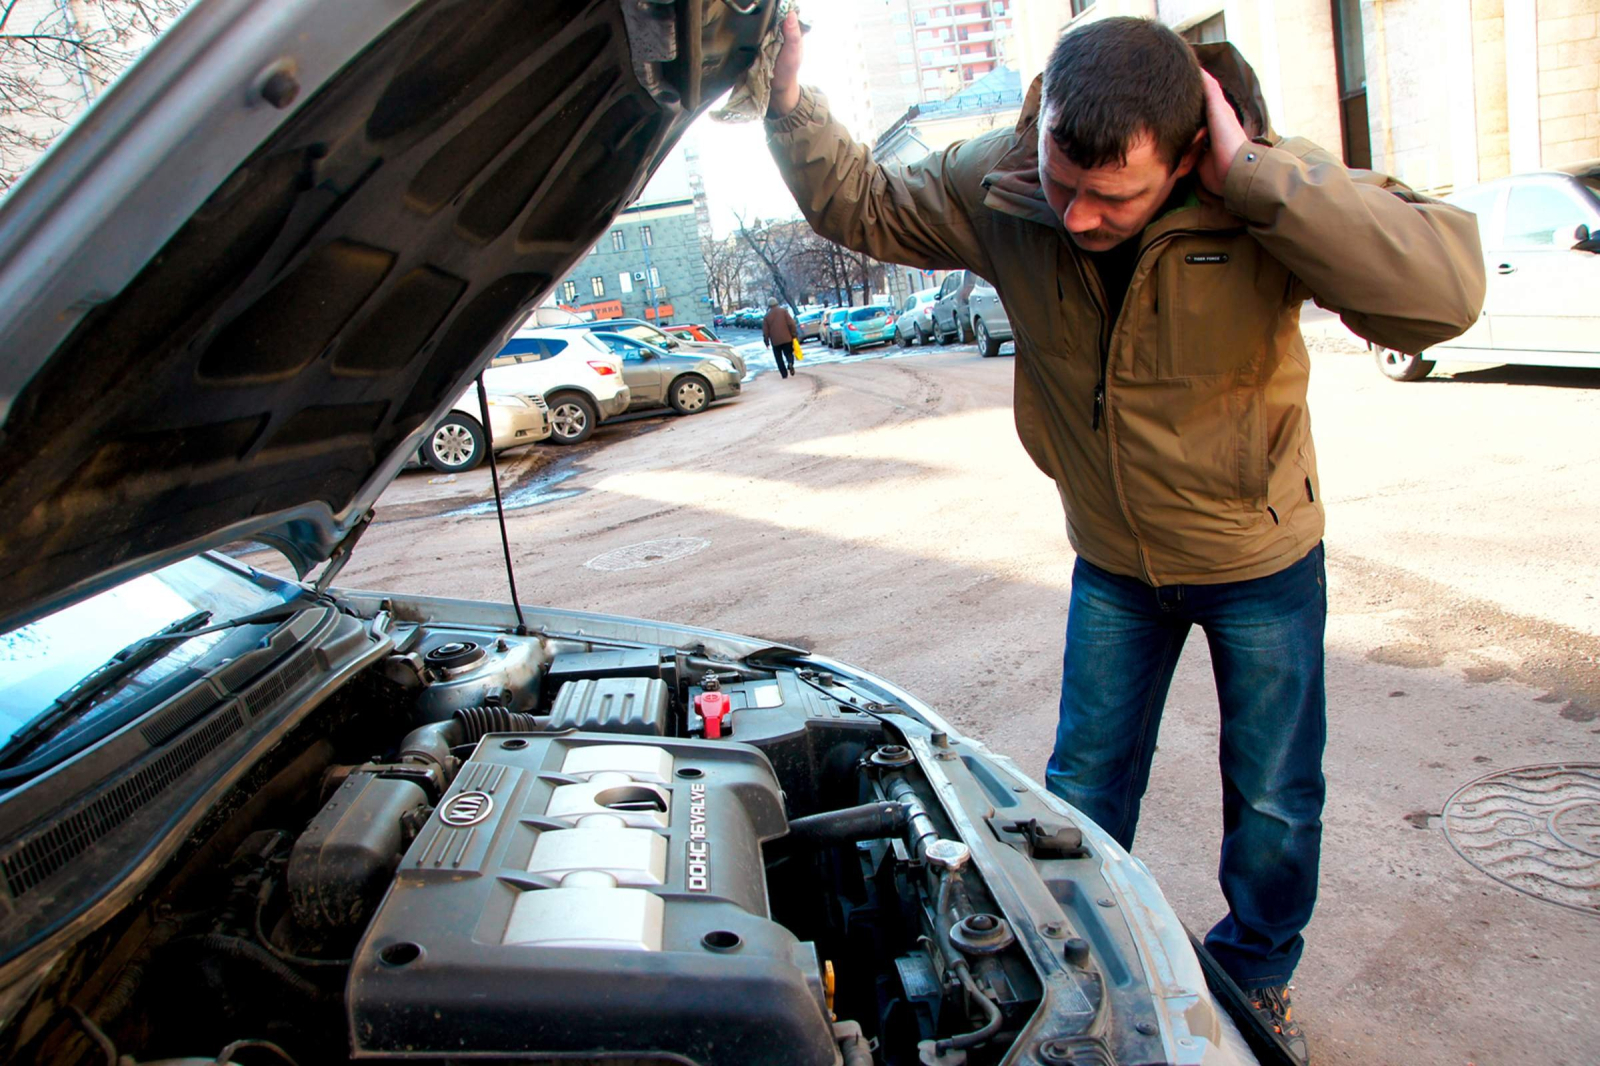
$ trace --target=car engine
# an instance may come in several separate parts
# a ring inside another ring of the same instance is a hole
[[[1106,907],[1112,892],[1084,835],[1002,767],[894,705],[894,692],[788,649],[731,659],[695,645],[421,621],[393,626],[388,651],[346,681],[265,755],[142,904],[125,912],[75,965],[58,968],[0,1056],[18,1062],[132,1062],[342,1062],[370,1060],[821,1066],[957,1066],[1019,1061],[1055,1064],[1168,1061],[1130,927]]]

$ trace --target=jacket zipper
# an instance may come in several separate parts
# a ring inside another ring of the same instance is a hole
[[[1128,293],[1124,294],[1121,310],[1115,320],[1110,320],[1104,292],[1096,270],[1091,283],[1088,269],[1074,248],[1071,254],[1100,320],[1099,353],[1100,360],[1099,375],[1093,391],[1091,429],[1098,431],[1106,414],[1109,347],[1116,328],[1128,307]],[[1165,232],[1140,250],[1129,276],[1129,288],[1147,253],[1176,237],[1191,235],[1225,233],[1231,231],[1210,229],[1182,229]],[[1058,293],[1063,298],[1058,280]]]

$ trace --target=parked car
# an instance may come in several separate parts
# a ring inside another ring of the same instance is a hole
[[[339,583],[395,473],[531,307],[586,254],[692,124],[759,56],[777,1],[652,3],[648,20],[613,4],[198,0],[0,202],[0,502],[0,634],[8,657],[0,686],[0,1059],[21,1066],[127,1063],[669,1062],[721,1066],[1025,1062],[1247,1065],[1273,1038],[1184,928],[1147,869],[1090,819],[894,683],[801,647],[709,629],[735,603],[708,585],[697,609],[708,628],[537,605],[538,572],[523,571],[529,604],[487,598],[500,553],[464,518],[416,540],[406,578],[460,585],[474,600]],[[759,514],[729,516],[714,545],[685,537],[628,556],[692,571],[744,566],[757,603],[769,555],[748,541]],[[621,382],[614,356],[584,331],[530,331],[538,349],[498,357],[527,377],[566,363]],[[506,559],[576,566],[587,529],[578,519],[523,524]],[[595,572],[595,595],[651,608],[649,576]],[[297,576],[277,577],[219,553],[241,539],[274,546]],[[918,620],[931,649],[950,636],[936,618]],[[677,505],[708,525],[691,481]]]
[[[621,334],[665,350],[676,355],[698,354],[703,355],[718,355],[734,363],[742,377],[746,370],[745,360],[735,346],[719,340],[702,340],[673,335],[654,325],[639,319],[620,318],[580,324],[572,328]]]
[[[715,401],[738,395],[741,390],[742,370],[724,356],[696,353],[676,354],[624,334],[595,332],[594,337],[622,359],[622,373],[630,391],[630,410],[669,406],[679,414],[696,414]]]
[[[932,332],[941,345],[958,340],[964,343],[977,342],[983,357],[997,356],[1004,342],[1013,340],[1008,317],[996,291],[991,284],[970,270],[957,270],[948,275],[941,284],[931,312]]]
[[[713,343],[721,343],[717,335],[708,327],[702,324],[669,324],[661,327],[662,331],[669,335],[683,340]]]
[[[799,330],[799,339],[803,342],[809,340],[821,340],[826,311],[822,309],[806,310],[795,320]]]
[[[896,324],[896,339],[904,348],[916,344],[927,344],[932,338],[932,307],[938,295],[938,289],[927,289],[910,294],[900,306]]]
[[[1372,345],[1379,370],[1394,381],[1415,381],[1424,378],[1442,360],[1600,368],[1600,160],[1582,164],[1495,180],[1448,195],[1443,200],[1477,215],[1487,275],[1486,299],[1478,321],[1463,335],[1419,353],[1403,353]]]
[[[844,324],[851,310],[848,306],[829,310],[824,314],[821,338],[829,348],[841,348],[843,343]]]
[[[578,444],[588,439],[600,423],[627,410],[631,395],[622,373],[622,359],[582,328],[558,327],[554,329],[519,329],[492,359],[489,370],[499,388],[542,397],[549,408],[551,443]]]
[[[443,419],[438,422],[424,440],[419,452],[420,459],[435,470],[444,473],[466,472],[476,468],[488,453],[487,442],[492,439],[495,453],[550,438],[552,430],[548,405],[539,394],[523,394],[498,388],[495,384],[501,372],[500,368],[488,368],[484,373],[491,432],[486,436],[481,419],[481,409],[475,384],[463,392]]]
[[[895,339],[895,328],[892,310],[886,305],[873,304],[850,309],[844,321],[842,333],[842,345],[849,354],[854,354],[862,348],[881,343],[886,344],[893,343]]]

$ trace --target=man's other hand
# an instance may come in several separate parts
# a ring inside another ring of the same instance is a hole
[[[803,58],[803,37],[796,9],[791,9],[785,18],[782,29],[784,40],[775,63],[771,84],[768,113],[770,117],[779,118],[792,112],[800,101],[799,69]]]
[[[1198,169],[1202,182],[1209,191],[1218,196],[1223,196],[1225,182],[1233,161],[1240,148],[1249,139],[1218,81],[1208,72],[1202,71],[1206,100],[1206,111],[1209,143],[1199,163]]]

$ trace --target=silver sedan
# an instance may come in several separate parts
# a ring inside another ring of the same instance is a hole
[[[676,354],[624,334],[595,332],[592,336],[622,358],[624,379],[630,390],[629,411],[667,406],[680,414],[697,414],[715,401],[738,395],[742,389],[742,375],[738,366],[725,356],[694,353]]]

